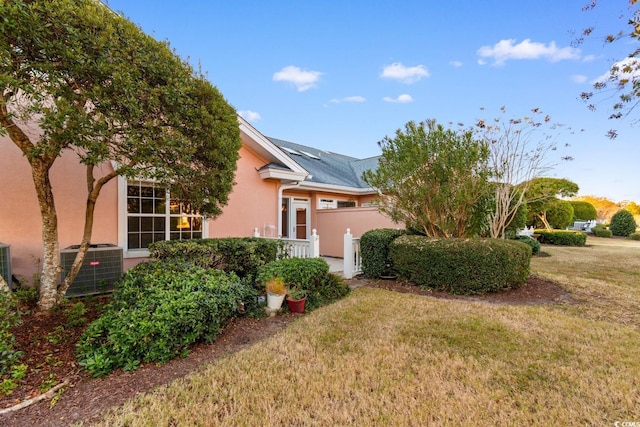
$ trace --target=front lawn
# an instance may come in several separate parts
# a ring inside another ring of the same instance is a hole
[[[538,306],[500,305],[466,301],[436,299],[366,287],[356,290],[350,297],[307,315],[273,337],[214,364],[207,369],[135,399],[106,416],[102,425],[446,425],[586,425],[640,420],[640,242],[625,241],[618,247],[590,237],[585,248],[543,246],[549,257],[533,257],[532,273],[558,281],[572,294],[571,303]]]

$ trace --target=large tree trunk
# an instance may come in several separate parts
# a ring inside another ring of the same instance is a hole
[[[59,281],[59,277],[62,270],[60,265],[57,217],[51,183],[49,177],[49,171],[52,163],[46,163],[37,158],[31,161],[32,171],[32,175],[40,209],[42,222],[43,256],[42,270],[40,278],[39,300],[38,305],[40,310],[47,311],[54,307],[58,303],[57,292]]]

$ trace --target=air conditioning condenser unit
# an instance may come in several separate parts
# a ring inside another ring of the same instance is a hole
[[[105,293],[113,291],[115,282],[123,275],[123,249],[112,244],[93,244],[88,250],[79,272],[74,281],[66,292],[65,296],[70,297],[91,295]],[[61,263],[63,268],[62,281],[66,278],[74,261],[79,249],[79,245],[74,245],[68,247],[61,251]]]

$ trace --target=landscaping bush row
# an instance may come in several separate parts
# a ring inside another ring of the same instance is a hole
[[[404,230],[392,229],[375,229],[365,232],[360,239],[360,246],[362,261],[362,271],[365,276],[371,278],[377,278],[387,273],[391,273],[391,271],[387,271],[392,263],[389,257],[389,245],[398,237],[406,233]]]
[[[539,254],[541,250],[541,246],[539,242],[535,239],[532,238],[528,236],[517,236],[514,240],[524,243],[531,247],[533,256],[534,255],[538,255]]]
[[[188,351],[188,346],[198,341],[212,341],[229,319],[239,314],[239,307],[256,305],[257,293],[253,287],[242,284],[236,275],[213,269],[205,269],[189,264],[164,261],[151,261],[137,266],[129,270],[118,283],[104,314],[89,326],[78,343],[78,357],[80,364],[95,376],[104,376],[114,369],[121,368],[128,370],[136,369],[141,362],[165,362]]]
[[[554,230],[550,231],[542,230],[535,230],[535,233],[538,234],[538,242],[545,244],[568,246],[585,246],[587,237],[585,233],[579,231],[561,230]]]
[[[211,239],[177,240],[155,242],[149,246],[150,256],[153,258],[178,262],[188,262],[203,268],[212,268],[234,273],[242,278],[254,279],[259,267],[277,259],[278,255],[285,244],[280,240],[257,238],[213,238]]]
[[[329,266],[323,258],[310,258],[306,259],[296,258],[290,258],[270,262],[259,269],[256,280],[258,286],[263,289],[266,282],[273,278],[279,277],[283,279],[289,291],[294,289],[303,291],[307,294],[306,309],[311,310],[345,296],[349,293],[349,288],[341,278],[329,272]]]
[[[409,236],[405,235],[394,240],[390,247],[390,254],[395,270],[403,277],[422,287],[449,292],[455,294],[478,294],[521,286],[528,279],[531,248],[523,243],[511,240],[497,239],[435,239],[422,236]]]
[[[599,224],[594,227],[590,228],[593,235],[597,237],[610,238],[612,237],[613,233],[608,229],[604,226]]]

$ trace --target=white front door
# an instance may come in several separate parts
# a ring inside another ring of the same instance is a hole
[[[309,223],[310,225],[310,204],[308,200],[304,199],[293,198],[290,219],[289,223],[290,227],[289,237],[295,239],[308,239],[310,236]]]

